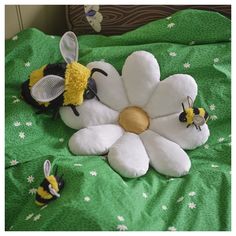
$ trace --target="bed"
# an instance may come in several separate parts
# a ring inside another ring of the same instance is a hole
[[[110,167],[105,156],[75,156],[70,153],[67,146],[67,141],[75,131],[66,126],[60,119],[52,120],[52,116],[47,114],[35,115],[36,110],[21,100],[20,91],[21,83],[25,81],[30,73],[43,65],[62,61],[58,45],[60,37],[46,34],[33,28],[22,31],[11,39],[6,41],[5,103],[6,109],[5,132],[5,230],[13,231],[143,231],[231,231],[231,23],[229,19],[219,13],[200,10],[187,9],[176,13],[166,18],[150,22],[126,33],[114,36],[92,35],[82,35],[78,37],[80,45],[79,62],[85,65],[89,62],[97,60],[104,60],[112,64],[120,71],[125,60],[129,54],[136,50],[145,50],[154,54],[160,64],[161,80],[174,73],[187,73],[193,76],[198,83],[199,91],[196,103],[197,107],[205,107],[209,114],[209,119],[208,123],[211,135],[206,144],[194,150],[187,152],[192,162],[192,167],[189,175],[179,178],[172,178],[158,174],[151,167],[145,176],[135,179],[123,178]],[[58,166],[58,172],[64,174],[65,186],[59,199],[47,205],[40,207],[35,204],[35,193],[43,178],[43,164],[46,159],[51,161],[53,167]]]

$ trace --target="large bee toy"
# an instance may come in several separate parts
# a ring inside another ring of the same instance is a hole
[[[183,102],[182,105],[183,111],[179,116],[179,118],[180,122],[184,122],[187,123],[187,128],[192,125],[194,125],[195,126],[197,130],[201,131],[201,126],[203,126],[208,120],[209,116],[207,112],[206,112],[204,108],[199,108],[193,107],[193,101],[191,97],[187,95],[187,99],[189,107],[187,108],[185,108]]]
[[[44,163],[44,172],[45,178],[38,188],[36,194],[36,199],[35,201],[37,205],[42,206],[49,203],[51,201],[56,199],[61,196],[60,195],[59,192],[61,191],[64,186],[64,180],[62,179],[63,175],[62,174],[59,178],[57,175],[57,171],[58,167],[57,166],[54,175],[50,175],[51,168],[51,164],[49,160],[46,160]]]
[[[62,36],[60,43],[60,51],[65,61],[64,63],[49,64],[41,67],[41,68],[34,71],[30,74],[29,79],[22,84],[22,96],[26,102],[38,109],[37,115],[38,114],[49,111],[53,111],[53,117],[56,117],[61,106],[70,106],[77,117],[80,113],[76,110],[76,106],[81,105],[84,99],[91,99],[95,97],[99,100],[97,93],[97,89],[95,81],[92,77],[95,72],[99,72],[106,76],[108,74],[102,70],[97,68],[89,69],[78,62],[78,42],[76,36],[73,32],[69,31]]]

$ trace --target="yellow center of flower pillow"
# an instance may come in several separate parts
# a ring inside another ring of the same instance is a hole
[[[140,108],[138,107],[132,106],[134,107],[128,107],[123,110],[120,114],[119,117],[119,121],[118,121],[120,125],[125,131],[130,132],[137,134],[139,134],[145,131],[149,126],[149,118],[146,112]]]

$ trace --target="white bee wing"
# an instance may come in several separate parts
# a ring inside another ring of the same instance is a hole
[[[199,115],[195,115],[193,119],[193,123],[198,126],[201,126],[205,124],[206,122],[204,118],[205,117],[203,117]]]
[[[96,19],[93,19],[97,22],[101,23],[103,19],[103,15],[99,12],[97,12],[94,17]]]
[[[101,23],[103,19],[103,17],[101,13],[99,12],[98,11],[95,15],[90,17],[91,16],[88,16],[86,17],[89,23],[96,32],[100,32],[101,30]]]
[[[86,13],[92,10],[97,11],[99,11],[99,5],[84,5],[84,9]]]
[[[191,97],[189,96],[187,96],[187,99],[189,107],[193,107],[193,101]]]
[[[65,84],[65,80],[61,77],[56,75],[47,75],[38,81],[31,89],[31,95],[36,101],[41,102],[49,102],[53,100],[59,96],[64,92],[65,87],[64,82]]]
[[[47,159],[44,163],[44,173],[45,177],[46,177],[50,175],[51,165],[50,161],[48,160]]]
[[[79,48],[77,39],[76,35],[71,31],[67,31],[62,37],[60,43],[60,50],[62,55],[64,59],[68,64],[74,61],[78,61],[78,52]]]
[[[54,196],[59,197],[60,197],[60,194],[59,193],[55,191],[56,190],[52,188],[51,184],[49,184],[49,187],[48,185],[50,193]]]
[[[88,19],[88,21],[91,26],[96,32],[100,32],[101,30],[101,24],[98,22],[90,21],[92,20]],[[90,18],[91,17],[86,17],[89,18]]]

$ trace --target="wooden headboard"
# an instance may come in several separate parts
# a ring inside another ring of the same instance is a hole
[[[67,5],[66,8],[66,13],[68,28],[73,31],[77,34],[97,34],[97,33],[105,35],[117,35],[129,31],[154,20],[163,18],[167,17],[176,12],[180,10],[187,9],[197,9],[213,11],[219,12],[229,18],[231,18],[231,5],[100,5],[98,10],[96,6],[93,11],[87,12],[88,18],[86,16],[86,11],[83,5]],[[88,21],[90,20],[91,24],[96,24],[95,28],[99,31],[99,19],[101,18],[101,14],[103,18],[101,24],[101,30],[98,32],[95,31]]]

